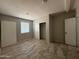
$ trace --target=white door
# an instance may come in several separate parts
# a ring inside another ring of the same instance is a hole
[[[11,45],[16,43],[16,22],[10,21],[3,20],[5,21],[1,21],[1,46],[3,47],[7,47],[5,46]]]
[[[65,19],[65,43],[71,45],[76,46],[76,18],[68,18],[70,19]]]

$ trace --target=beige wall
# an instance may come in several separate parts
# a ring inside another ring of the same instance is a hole
[[[17,42],[16,27],[16,22],[8,21],[3,21],[5,20],[1,21],[1,47],[5,47],[9,45],[16,44]]]
[[[34,33],[35,39],[38,39],[39,41],[40,37],[40,33],[39,30],[40,32],[39,25],[41,23],[46,22],[46,39],[48,43],[49,41],[49,15],[42,17],[34,21]]]
[[[2,20],[6,20],[6,21],[12,21],[12,22],[16,22],[16,36],[17,36],[17,39],[16,39],[17,42],[19,42],[17,40],[22,40],[22,39],[26,39],[27,41],[28,39],[32,39],[33,38],[33,21],[32,20],[22,19],[22,18],[12,17],[13,16],[3,15],[3,14],[0,14],[0,36],[1,36],[1,22]],[[21,21],[28,22],[30,24],[30,32],[28,33],[21,34],[21,28],[20,28],[20,23]],[[0,41],[1,41],[1,37],[0,37]],[[0,42],[0,45],[1,45],[1,42]],[[0,46],[0,47],[2,47]]]
[[[75,6],[76,10],[76,14],[77,24],[77,30],[79,30],[79,0],[76,0]],[[79,48],[79,31],[77,31],[77,45]]]
[[[1,53],[1,47],[0,49],[0,55]]]
[[[65,22],[64,24],[65,21],[64,20],[68,18],[71,18],[76,16],[76,14],[75,10],[71,11],[70,11],[66,13],[67,12],[61,12],[53,14],[50,15],[50,41],[53,42],[65,43]]]
[[[76,10],[76,16],[79,17],[79,0],[76,0],[75,6]]]
[[[0,31],[0,48],[1,46],[1,29]],[[1,21],[0,22],[0,30],[1,28]],[[0,20],[1,20],[1,16],[0,15]]]
[[[1,46],[1,29],[0,31],[0,48]],[[0,30],[1,28],[1,21],[0,22]],[[1,20],[1,16],[0,15],[0,20]]]
[[[17,25],[16,24],[17,28],[17,32],[16,35],[17,33],[17,38],[18,40],[22,39],[26,39],[33,38],[33,21],[31,20],[23,19],[15,17],[4,15],[0,14],[1,18],[0,19],[1,20],[13,21],[11,22],[15,21]],[[21,21],[29,23],[30,27],[30,32],[28,33],[21,34],[21,28],[20,23]]]

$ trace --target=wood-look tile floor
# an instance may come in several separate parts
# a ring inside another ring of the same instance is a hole
[[[79,59],[79,48],[74,47],[70,46],[69,46],[62,44],[53,43],[47,44],[45,40],[28,40],[30,41],[26,41],[15,45],[6,47],[1,49],[0,59]]]

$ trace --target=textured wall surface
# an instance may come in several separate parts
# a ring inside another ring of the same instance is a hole
[[[33,21],[24,19],[19,18],[10,16],[0,14],[0,21],[3,20],[11,21],[16,22],[17,26],[16,24],[17,29],[16,27],[17,33],[16,31],[17,39],[17,40],[24,39],[34,38],[33,37]],[[20,24],[21,26],[20,22],[22,21],[26,22],[30,24],[30,32],[28,33],[21,34],[20,30],[21,32]],[[1,31],[0,33],[1,34]],[[0,35],[0,36],[1,36],[2,35]],[[1,40],[1,39],[0,38],[0,40]]]
[[[1,29],[0,31],[0,48],[1,46]],[[1,28],[1,21],[0,22],[0,30]],[[1,20],[1,16],[0,15],[0,20]]]
[[[38,39],[39,41],[40,37],[40,29],[39,31],[40,28],[39,27],[40,23],[46,22],[46,40],[49,44],[49,38],[50,40],[49,35],[49,15],[45,16],[34,21],[34,35],[35,39]]]
[[[17,43],[17,39],[16,30],[16,22],[9,21],[3,20],[1,22],[1,47],[4,47],[15,44]]]
[[[56,42],[65,43],[65,22],[64,24],[65,21],[64,20],[68,18],[71,18],[76,16],[76,12],[74,11],[69,11],[68,13],[64,12],[57,13],[53,14],[50,15],[50,41]]]

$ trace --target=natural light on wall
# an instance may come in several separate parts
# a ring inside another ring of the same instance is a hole
[[[29,23],[25,22],[21,22],[21,33],[28,33],[29,31]]]

